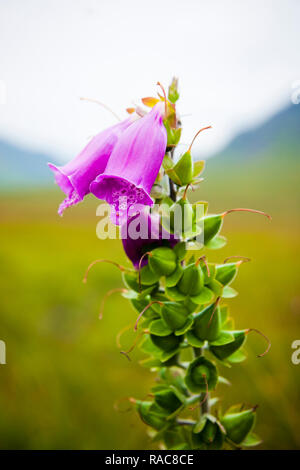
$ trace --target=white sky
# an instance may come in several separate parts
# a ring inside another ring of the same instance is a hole
[[[155,85],[158,80],[167,85],[173,74],[179,75],[181,96],[179,108],[182,114],[192,114],[183,118],[184,130],[182,142],[188,144],[199,127],[212,124],[214,128],[199,136],[194,153],[205,155],[219,149],[238,131],[258,123],[290,102],[293,83],[300,79],[300,0],[54,0],[0,0],[0,80],[5,83],[7,94],[6,103],[0,105],[0,135],[17,143],[55,153],[65,160],[76,154],[92,135],[115,122],[114,116],[95,104],[79,101],[80,96],[92,97],[104,102],[125,118],[125,108],[141,97],[153,95],[157,89]]]

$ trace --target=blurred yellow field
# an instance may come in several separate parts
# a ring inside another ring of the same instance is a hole
[[[101,300],[107,290],[122,286],[119,272],[111,265],[98,265],[91,272],[86,286],[82,282],[85,269],[92,260],[103,257],[127,264],[119,240],[98,240],[96,236],[96,200],[91,199],[66,213],[62,219],[55,214],[62,194],[58,190],[52,192],[40,191],[36,193],[1,195],[1,314],[0,337],[7,345],[7,364],[0,367],[0,448],[138,449],[155,447],[146,435],[144,427],[134,412],[122,413],[114,411],[113,406],[117,399],[128,396],[145,397],[154,376],[138,364],[140,353],[134,350],[131,363],[120,354],[116,344],[116,335],[125,326],[134,323],[136,315],[128,301],[117,293],[109,298],[105,307],[103,321],[98,319]],[[225,371],[234,387],[221,386],[224,406],[242,400],[248,404],[259,404],[257,432],[265,439],[260,448],[300,448],[298,425],[300,421],[300,367],[291,363],[292,341],[300,339],[299,254],[299,219],[292,209],[297,207],[297,186],[293,172],[282,173],[268,182],[268,192],[263,177],[259,178],[248,191],[244,176],[236,180],[233,175],[225,180],[208,169],[208,181],[196,196],[212,201],[210,211],[220,211],[233,207],[248,206],[269,211],[273,217],[273,222],[254,214],[231,214],[225,221],[223,233],[230,241],[222,250],[208,253],[210,260],[218,262],[231,255],[243,255],[251,258],[253,262],[243,265],[234,286],[239,292],[239,297],[228,301],[238,328],[258,328],[272,340],[272,348],[265,358],[256,357],[265,347],[263,339],[254,335],[247,341],[248,361]],[[123,335],[124,346],[130,345],[134,336],[130,333]],[[276,191],[283,178],[286,191]],[[247,171],[247,181],[252,181]]]

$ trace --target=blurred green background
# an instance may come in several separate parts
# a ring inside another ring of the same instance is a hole
[[[120,273],[114,266],[101,264],[94,267],[85,286],[82,280],[86,268],[93,260],[104,257],[122,263],[127,263],[119,240],[99,240],[96,236],[96,211],[99,201],[89,197],[84,203],[67,211],[63,219],[57,216],[57,207],[62,198],[60,189],[2,192],[0,200],[1,215],[0,248],[1,274],[1,311],[0,338],[7,343],[7,364],[0,367],[0,449],[137,449],[154,448],[144,426],[134,412],[120,413],[113,409],[114,401],[127,396],[146,397],[155,375],[138,365],[139,352],[135,350],[129,363],[116,347],[116,336],[122,328],[134,322],[136,315],[128,301],[117,293],[109,298],[105,307],[103,321],[98,319],[101,300],[107,290],[122,286]],[[222,371],[232,382],[232,387],[221,386],[219,393],[225,406],[235,403],[259,404],[257,431],[264,441],[260,449],[300,449],[300,367],[291,363],[292,341],[300,339],[299,252],[299,133],[296,144],[286,132],[276,141],[272,139],[272,145],[260,146],[249,159],[242,149],[249,148],[250,133],[207,163],[204,182],[193,198],[208,200],[210,213],[237,207],[250,207],[272,213],[272,223],[260,215],[241,213],[230,214],[226,217],[222,234],[228,238],[228,245],[221,250],[208,252],[209,260],[219,262],[229,255],[244,255],[253,261],[242,266],[234,286],[239,292],[239,297],[228,301],[238,328],[259,328],[272,340],[272,349],[263,359],[255,356],[265,348],[263,340],[256,335],[250,336],[247,343],[248,359],[243,363]],[[131,345],[133,337],[129,332],[122,339],[124,346]]]

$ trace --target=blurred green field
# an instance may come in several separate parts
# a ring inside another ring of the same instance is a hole
[[[116,335],[125,326],[134,322],[136,315],[127,300],[116,294],[107,301],[102,322],[97,318],[102,297],[110,289],[122,286],[119,271],[113,266],[101,264],[94,267],[85,286],[81,281],[87,265],[95,259],[105,257],[124,264],[126,260],[119,240],[100,241],[96,236],[96,200],[89,198],[87,202],[69,210],[62,219],[55,214],[62,195],[58,189],[21,194],[2,194],[0,199],[1,221],[0,259],[1,263],[0,338],[7,343],[7,364],[0,367],[0,449],[136,449],[155,448],[147,436],[145,427],[134,412],[118,413],[113,408],[114,402],[121,397],[132,396],[145,397],[154,379],[153,374],[138,365],[139,353],[135,350],[130,363],[121,355],[116,345]],[[251,257],[253,262],[243,265],[234,286],[241,295],[229,301],[237,327],[257,327],[270,337],[272,344],[271,352],[264,358],[256,358],[266,345],[257,335],[249,336],[247,361],[223,372],[232,382],[231,388],[220,386],[224,406],[237,402],[259,404],[257,431],[264,441],[260,448],[271,449],[300,449],[300,367],[291,363],[291,343],[300,337],[299,263],[300,259],[298,167],[287,170],[280,168],[260,175],[254,167],[244,172],[242,167],[225,179],[224,174],[210,174],[208,164],[207,180],[199,192],[199,198],[209,200],[211,211],[247,206],[268,211],[273,215],[273,222],[254,214],[231,214],[225,220],[223,234],[230,240],[223,250],[209,253],[210,260],[220,262],[228,255],[242,255]],[[124,345],[130,345],[133,336],[124,335]]]

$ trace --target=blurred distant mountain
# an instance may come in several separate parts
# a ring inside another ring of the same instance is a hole
[[[295,160],[299,161],[300,151],[300,105],[291,105],[275,115],[261,125],[257,127],[242,133],[233,139],[225,149],[208,160],[207,164],[208,170],[214,173],[222,161],[227,163],[221,167],[223,172],[228,169],[233,170],[238,164],[250,165],[260,163],[269,165],[269,161],[273,158],[273,163],[283,164],[290,163]],[[54,183],[52,172],[48,169],[47,162],[56,160],[51,156],[43,153],[30,151],[0,139],[0,189],[9,189],[37,187],[43,187]]]
[[[0,142],[0,189],[15,189],[16,187],[43,186],[53,183],[53,175],[46,163],[50,161],[54,162],[53,157],[39,152],[34,152],[14,145],[1,139]]]
[[[300,158],[300,105],[291,105],[281,111],[259,126],[246,131],[238,135],[231,141],[227,147],[217,154],[211,159],[209,159],[208,166],[212,168],[215,164],[219,164],[221,159],[230,165],[238,161],[245,164],[249,159],[253,163],[254,158],[256,165],[259,158],[267,159],[281,156],[283,160]]]

